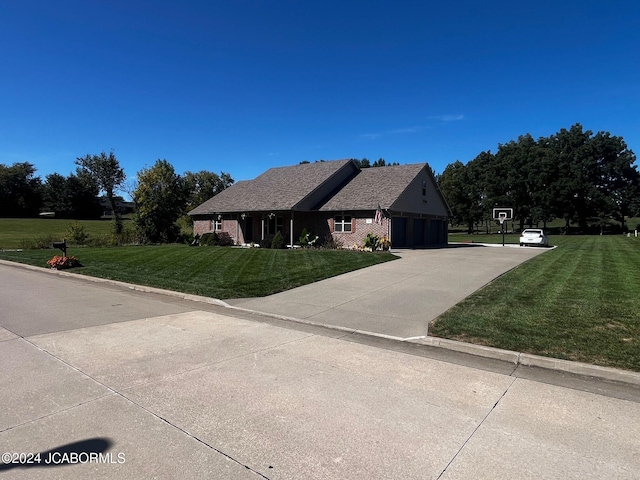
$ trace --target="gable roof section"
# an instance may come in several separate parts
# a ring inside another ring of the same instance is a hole
[[[322,211],[367,210],[375,210],[379,204],[382,209],[390,209],[407,187],[419,174],[426,167],[426,163],[408,165],[375,167],[362,169],[349,183],[318,209]]]
[[[298,204],[305,202],[315,195],[325,195],[329,192],[322,193],[323,186],[328,185],[330,189],[333,183],[346,180],[357,168],[351,159],[332,161],[320,162],[284,167],[271,168],[253,180],[247,181],[239,181],[189,212],[190,215],[203,215],[217,213],[227,213],[245,211],[271,211],[293,210]]]

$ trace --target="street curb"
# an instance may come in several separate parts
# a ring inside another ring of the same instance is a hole
[[[412,341],[413,342],[460,352],[469,354],[508,362],[517,365],[519,362],[519,353],[514,351],[505,350],[491,347],[473,344],[451,340],[438,337],[432,337],[428,336],[421,339]]]
[[[550,370],[584,376],[592,377],[604,380],[640,386],[640,372],[636,372],[608,367],[599,366],[585,363],[535,355],[457,341],[436,337],[426,337],[414,342],[483,357],[510,362],[517,366],[535,367]]]
[[[614,382],[624,383],[633,385],[640,386],[640,373],[636,372],[594,365],[549,357],[545,357],[523,353],[519,353],[519,365],[542,368],[550,370],[559,371],[579,375],[592,377]]]
[[[322,324],[307,320],[248,309],[231,305],[218,299],[129,283],[85,275],[33,266],[10,261],[0,260],[0,264],[97,283],[102,283],[142,292],[163,295],[185,300],[215,305],[243,312],[344,333],[348,335],[355,334],[373,338],[389,340],[406,344],[421,345],[432,348],[438,348],[511,363],[515,366],[535,367],[553,371],[562,372],[614,382],[640,386],[640,372],[636,372],[541,356],[468,343],[436,337],[427,337],[416,339],[408,339],[362,330],[332,325]]]
[[[0,260],[0,264],[15,267],[19,267],[30,270],[66,277],[73,278],[98,283],[103,283],[141,292],[158,294],[186,300],[228,307],[230,306],[221,300],[213,298],[190,294],[183,293],[169,290],[128,283],[114,280],[96,277],[53,269],[49,269],[10,261]]]

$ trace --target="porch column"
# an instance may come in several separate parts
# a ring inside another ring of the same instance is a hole
[[[294,230],[293,232],[294,226],[294,212],[292,209],[291,213],[290,224],[290,242],[291,248],[293,248],[294,242]]]
[[[265,237],[264,233],[265,231],[265,225],[264,214],[261,218],[261,240],[264,241]]]

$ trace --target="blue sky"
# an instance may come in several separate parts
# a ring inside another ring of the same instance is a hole
[[[384,159],[403,164],[428,161],[437,173],[456,160],[466,161],[526,133],[545,137],[579,122],[587,129],[622,136],[633,151],[640,151],[640,1],[498,1],[243,1],[0,0],[0,163],[32,162],[42,177],[53,172],[67,174],[75,170],[74,158],[113,149],[130,179],[160,158],[172,162],[177,172],[205,170],[229,172],[236,180],[251,179],[270,167],[296,164],[303,160],[354,158]]]

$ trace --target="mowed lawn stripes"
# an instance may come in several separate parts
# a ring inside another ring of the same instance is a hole
[[[558,248],[536,257],[496,280],[440,316],[429,330],[434,335],[483,344],[506,349],[635,370],[640,370],[640,255],[640,238],[620,236],[577,236],[553,237],[552,241]]]

